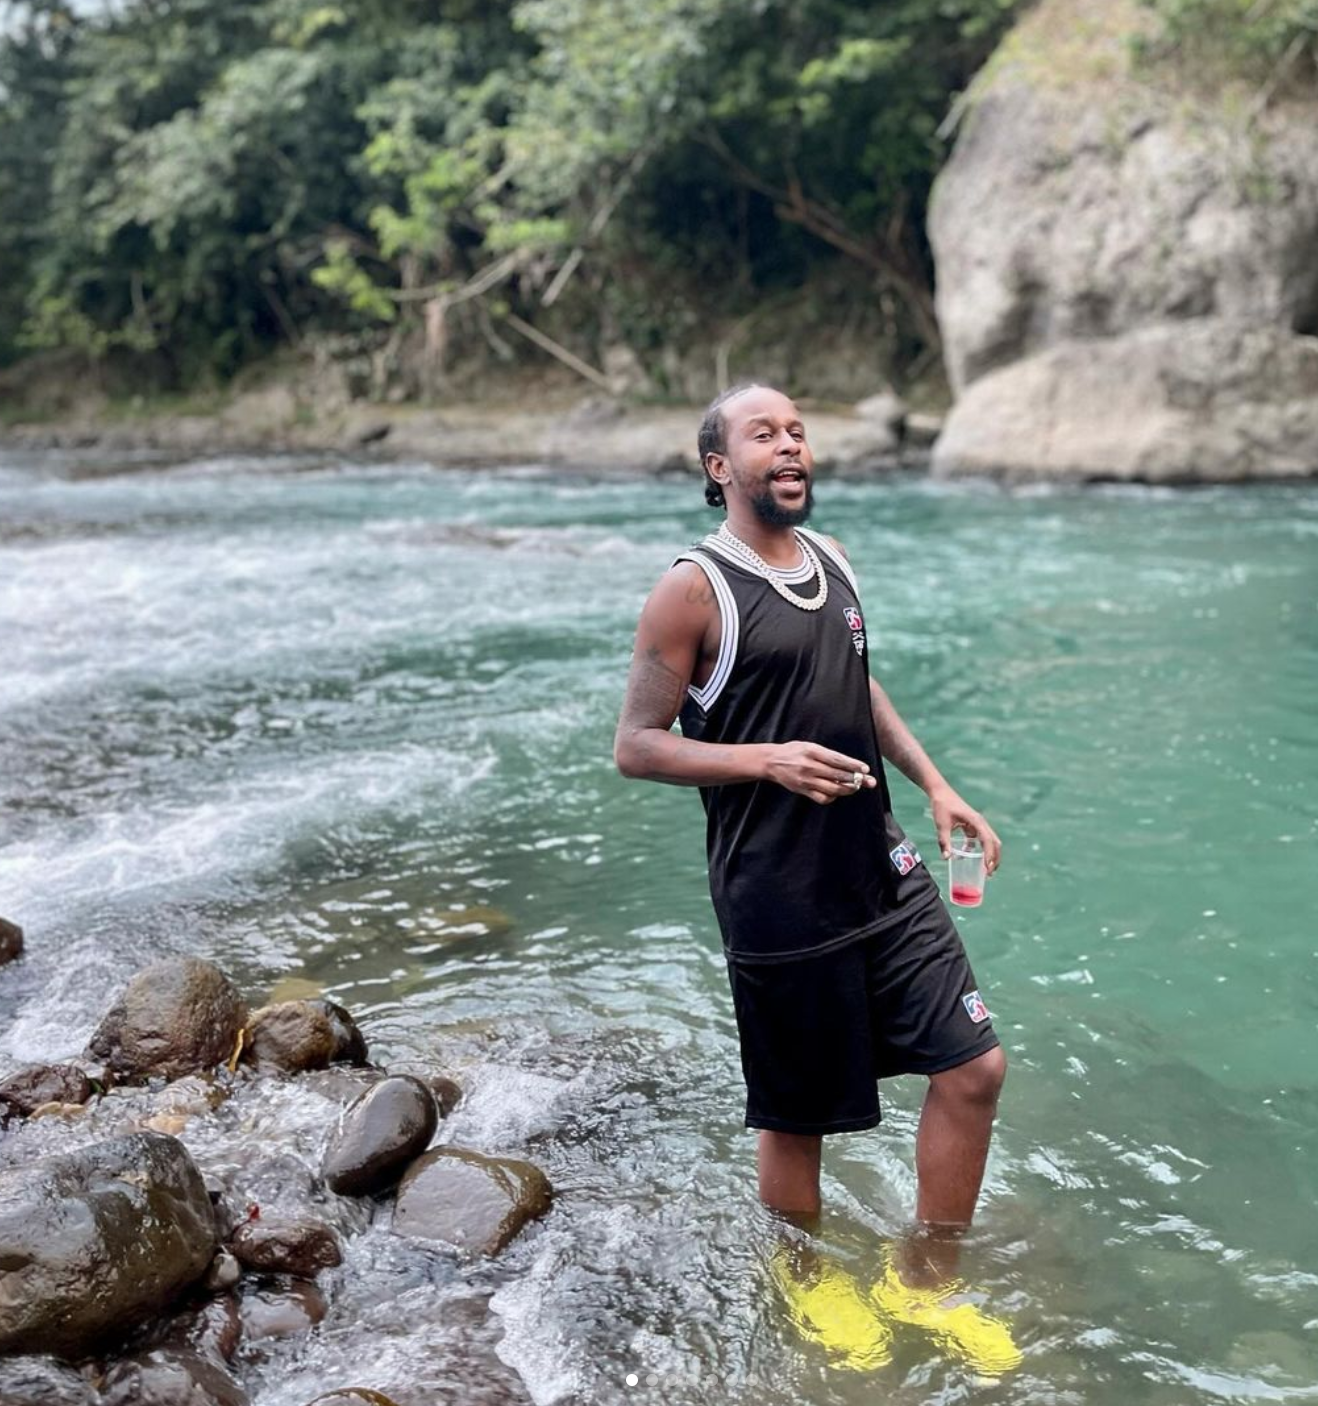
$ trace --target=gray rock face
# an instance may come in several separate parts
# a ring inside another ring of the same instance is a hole
[[[445,1147],[430,1151],[415,1161],[400,1183],[392,1224],[394,1232],[442,1242],[468,1255],[494,1255],[503,1249],[529,1221],[546,1213],[552,1204],[552,1189],[543,1172],[529,1162],[488,1156],[469,1150]]]
[[[320,1220],[304,1219],[252,1219],[239,1226],[230,1239],[229,1246],[237,1260],[246,1268],[267,1272],[277,1272],[309,1277],[321,1269],[339,1265],[342,1257],[338,1242],[332,1230]]]
[[[404,1075],[385,1078],[347,1108],[328,1145],[322,1167],[322,1176],[330,1189],[341,1195],[362,1196],[386,1189],[398,1180],[411,1162],[427,1148],[437,1126],[439,1113],[433,1092],[418,1078]]]
[[[24,937],[22,928],[6,919],[0,918],[0,965],[4,965],[20,956],[24,949]]]
[[[939,441],[935,462],[943,472],[981,472],[1018,480],[1056,477],[1136,479],[1150,482],[1229,481],[1318,474],[1318,340],[1211,319],[1192,324],[1165,324],[1101,342],[1065,343],[978,379],[964,394]]]
[[[1278,104],[1249,125],[1224,102],[1183,92],[1166,74],[1131,69],[1129,38],[1149,19],[1132,1],[1045,0],[1025,16],[996,56],[935,188],[930,217],[946,363],[958,399],[935,451],[935,471],[1226,479],[1318,472],[1316,422],[1303,403],[1310,390],[1311,339],[1318,330],[1318,144],[1312,136],[1318,111],[1312,104]],[[1076,74],[1075,33],[1085,32],[1092,69]]]
[[[211,1069],[230,1058],[247,1017],[246,1005],[226,976],[213,965],[195,958],[179,958],[156,963],[136,975],[115,1002],[93,1036],[88,1049],[115,1074],[129,1079],[160,1075],[170,1079]]]
[[[248,1028],[244,1058],[261,1069],[293,1073],[308,1070],[323,1070],[333,1063],[363,1064],[367,1054],[366,1043],[351,1016],[344,1008],[327,999],[283,1001],[263,1007],[253,1013]]]
[[[154,1133],[138,1133],[0,1172],[0,1352],[45,1352],[73,1358],[86,1354],[110,1336],[129,1329],[158,1312],[206,1272],[217,1245],[211,1202],[200,1174],[184,1146],[174,1138]]]

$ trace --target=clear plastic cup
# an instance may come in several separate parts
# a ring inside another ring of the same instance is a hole
[[[986,877],[983,847],[979,839],[967,836],[955,836],[952,841],[949,863],[949,895],[953,904],[969,907],[981,906],[983,900]]]

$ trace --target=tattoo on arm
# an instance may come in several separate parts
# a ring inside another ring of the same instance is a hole
[[[659,647],[653,645],[634,659],[621,721],[622,730],[633,731],[648,727],[668,727],[680,708],[685,687],[682,677],[664,661]]]
[[[709,606],[714,603],[714,594],[708,580],[702,573],[700,578],[691,582],[687,589],[685,597],[687,603],[692,605]]]

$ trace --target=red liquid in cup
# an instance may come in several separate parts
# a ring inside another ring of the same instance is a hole
[[[960,906],[979,906],[983,899],[983,889],[962,885],[952,885],[951,890],[951,898],[953,903]]]

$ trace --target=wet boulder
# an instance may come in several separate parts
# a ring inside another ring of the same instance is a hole
[[[151,1343],[153,1348],[178,1349],[208,1357],[221,1364],[231,1361],[236,1354],[242,1334],[239,1299],[234,1293],[222,1293],[202,1302],[169,1322],[158,1338]]]
[[[249,1406],[250,1397],[229,1372],[211,1357],[186,1348],[164,1347],[132,1355],[116,1362],[105,1375],[99,1400],[100,1406]]]
[[[24,949],[24,936],[22,928],[4,918],[0,918],[0,966],[4,965],[20,956]]]
[[[241,1305],[242,1337],[247,1345],[266,1340],[294,1336],[308,1331],[323,1320],[328,1310],[328,1303],[322,1291],[312,1281],[294,1279],[281,1282],[268,1282],[245,1292]]]
[[[46,1357],[0,1358],[0,1402],[5,1406],[93,1406],[100,1401],[90,1384],[75,1368]]]
[[[316,1218],[324,1200],[323,1192],[317,1186],[315,1173],[293,1152],[278,1152],[264,1157],[250,1156],[248,1145],[239,1144],[232,1153],[240,1164],[225,1168],[212,1167],[213,1181],[211,1193],[222,1242],[227,1243],[240,1226],[253,1219],[263,1217],[274,1223],[293,1221],[309,1217]]]
[[[341,1264],[342,1256],[338,1241],[332,1229],[322,1221],[309,1218],[287,1219],[281,1218],[267,1219],[258,1217],[246,1221],[235,1230],[228,1247],[246,1269],[272,1273],[285,1273],[310,1278],[320,1270]]]
[[[154,1133],[137,1133],[0,1171],[0,1352],[45,1352],[77,1359],[106,1338],[133,1327],[161,1311],[208,1270],[218,1239],[211,1202],[199,1171],[184,1146],[174,1138]]]
[[[494,1255],[503,1249],[529,1221],[546,1213],[552,1204],[552,1189],[543,1172],[532,1164],[514,1159],[489,1156],[465,1149],[446,1147],[431,1150],[413,1163],[400,1184],[391,1226],[395,1233],[437,1241],[470,1255]]]
[[[179,1135],[196,1116],[204,1116],[220,1107],[231,1095],[231,1088],[212,1074],[187,1076],[171,1082],[162,1089],[153,1090],[147,1100],[149,1111],[140,1124],[143,1128]]]
[[[460,1085],[452,1078],[442,1075],[434,1075],[428,1078],[427,1082],[438,1104],[441,1117],[446,1117],[455,1109],[462,1099],[463,1091]]]
[[[291,1073],[324,1069],[335,1063],[364,1064],[367,1052],[366,1043],[351,1016],[344,1008],[327,999],[283,1001],[263,1007],[253,1013],[247,1031],[243,1059],[261,1069]]]
[[[385,1078],[354,1102],[343,1114],[327,1148],[322,1166],[322,1176],[331,1190],[342,1195],[363,1196],[384,1190],[396,1183],[411,1162],[427,1148],[438,1124],[439,1111],[433,1093],[422,1081],[407,1074]]]
[[[365,1065],[368,1059],[368,1047],[365,1039],[350,1013],[342,1006],[326,998],[311,999],[308,1004],[321,1011],[329,1022],[334,1039],[331,1064],[343,1063],[359,1067]]]
[[[162,960],[138,973],[116,1000],[89,1042],[89,1053],[105,1062],[114,1075],[129,1078],[160,1076],[172,1079],[214,1068],[231,1057],[247,1017],[246,1005],[228,978],[214,965],[192,957]]]
[[[91,1097],[92,1087],[85,1073],[75,1066],[66,1064],[28,1066],[14,1072],[0,1082],[0,1114],[27,1117],[43,1105],[51,1103],[82,1105]]]
[[[316,1397],[307,1406],[397,1406],[393,1399],[370,1388],[356,1387],[347,1387]]]
[[[342,1064],[338,1064],[325,1069],[307,1072],[301,1082],[305,1089],[343,1107],[353,1102],[386,1076],[384,1071],[370,1066],[355,1067]]]
[[[207,1272],[202,1286],[207,1292],[220,1293],[236,1286],[242,1275],[242,1267],[234,1255],[228,1249],[221,1248],[216,1254]]]

